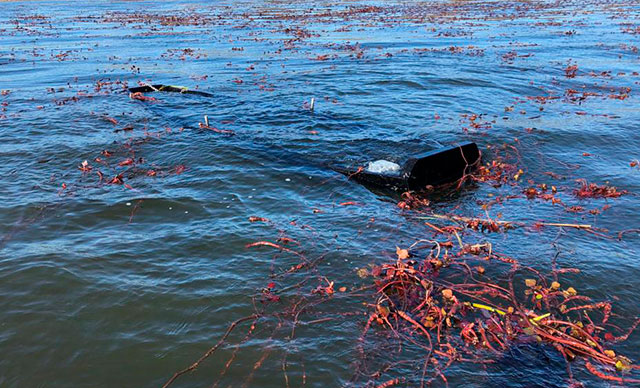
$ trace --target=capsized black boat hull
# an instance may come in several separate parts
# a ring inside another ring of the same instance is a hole
[[[430,186],[437,186],[457,181],[477,167],[481,158],[480,151],[475,143],[469,142],[454,147],[432,151],[409,159],[398,174],[391,174],[375,173],[360,169],[337,167],[331,167],[336,171],[348,176],[352,179],[364,184],[376,186],[397,191],[421,191]]]

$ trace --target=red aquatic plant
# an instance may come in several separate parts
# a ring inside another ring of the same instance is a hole
[[[150,102],[157,101],[157,99],[153,97],[146,96],[140,92],[136,92],[134,93],[130,93],[129,96],[132,100],[133,99],[141,101],[145,101]]]
[[[594,183],[588,183],[585,179],[581,179],[577,181],[581,184],[579,188],[574,191],[576,196],[583,199],[588,198],[616,198],[621,196],[627,194],[627,190],[618,191],[615,187],[611,186],[603,185],[598,185]]]
[[[575,78],[578,70],[578,66],[576,65],[570,65],[565,68],[565,76],[568,78]]]

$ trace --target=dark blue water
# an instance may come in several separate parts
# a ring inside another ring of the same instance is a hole
[[[629,164],[640,157],[638,94],[640,65],[639,5],[631,1],[481,2],[288,2],[272,1],[54,2],[29,1],[0,3],[0,254],[0,387],[158,387],[176,371],[190,364],[219,339],[231,322],[254,311],[252,300],[272,279],[268,276],[299,263],[299,258],[268,248],[244,248],[250,242],[287,237],[297,241],[288,246],[312,258],[327,255],[314,271],[275,280],[281,288],[308,278],[307,290],[323,284],[323,276],[350,290],[372,282],[357,275],[359,269],[394,258],[395,248],[433,234],[416,216],[395,206],[399,199],[374,193],[327,168],[326,162],[359,164],[381,158],[400,162],[410,155],[467,140],[478,142],[489,162],[494,154],[487,146],[508,143],[519,151],[520,182],[556,184],[566,205],[585,207],[578,214],[546,201],[525,199],[521,187],[478,184],[432,205],[433,212],[497,217],[530,225],[538,221],[591,224],[612,239],[571,228],[520,228],[504,234],[473,235],[468,238],[492,242],[498,251],[545,270],[557,253],[559,264],[582,270],[569,281],[581,294],[615,302],[615,312],[631,320],[640,313],[636,291],[640,283],[638,232],[616,238],[619,231],[640,227],[640,169]],[[247,326],[232,335],[229,342],[241,344],[231,368],[220,376],[235,347],[225,346],[192,374],[179,379],[176,386],[287,386],[342,386],[353,381],[357,341],[367,317],[372,295],[339,293],[304,316],[306,322],[329,317],[333,320],[299,326],[291,338],[291,322],[264,321],[246,341]],[[452,386],[566,386],[566,366],[552,349],[526,346],[514,349],[491,367],[456,364],[446,372]],[[187,86],[212,93],[214,97],[150,92],[157,102],[132,101],[124,89],[140,82]],[[618,199],[579,200],[572,194],[577,178],[630,191]],[[615,350],[640,361],[638,333]],[[588,386],[606,386],[577,365],[573,373]],[[215,127],[234,131],[236,136],[199,129],[204,114]],[[520,196],[484,209],[480,205],[508,194]],[[358,375],[353,384],[359,386],[375,381]],[[126,185],[104,183],[121,174]],[[249,222],[251,215],[268,218],[271,223]],[[84,173],[78,168],[85,159],[93,169]],[[612,205],[597,216],[588,211]],[[306,106],[312,97],[316,100],[313,113]],[[420,372],[405,370],[412,382]],[[565,70],[576,64],[575,78]],[[379,351],[379,362],[391,362]],[[118,165],[131,157],[133,165]]]

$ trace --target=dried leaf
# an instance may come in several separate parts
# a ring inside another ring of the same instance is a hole
[[[396,251],[398,258],[399,259],[401,260],[409,258],[409,254],[408,250],[404,249],[400,249],[399,247],[396,247]]]
[[[386,317],[389,315],[390,310],[386,307],[384,306],[378,305],[377,310],[378,308],[378,312],[381,316]]]
[[[625,360],[619,359],[616,363],[615,365],[617,370],[621,372],[624,372],[629,370],[630,368],[631,370],[631,365]]]

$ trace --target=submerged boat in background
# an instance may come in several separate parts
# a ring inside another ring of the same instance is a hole
[[[128,89],[130,93],[137,93],[160,92],[172,92],[186,94],[191,94],[203,96],[208,97],[213,97],[213,94],[196,90],[181,86],[164,85],[160,84],[155,84],[153,85],[145,85],[137,87],[133,87]]]

